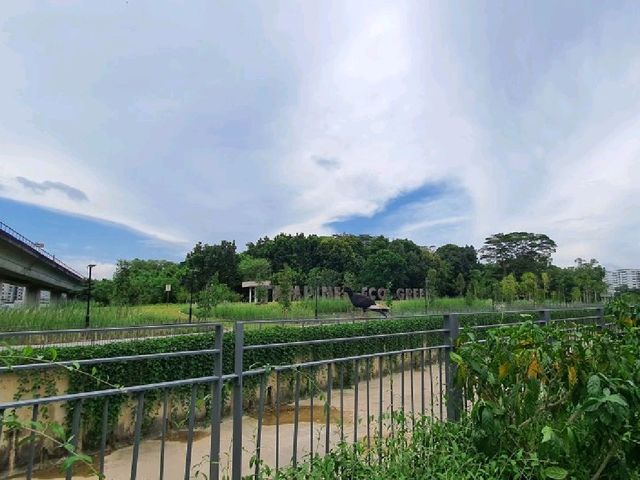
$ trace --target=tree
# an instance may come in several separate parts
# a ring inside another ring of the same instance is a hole
[[[520,284],[523,294],[530,300],[534,299],[537,291],[538,285],[537,277],[534,273],[530,272],[524,272],[522,276]]]
[[[507,302],[512,302],[516,298],[518,287],[518,283],[514,275],[515,274],[509,274],[500,281],[500,289],[503,300]]]
[[[551,282],[551,278],[548,272],[547,273],[546,271],[541,273],[541,278],[543,294],[543,300],[546,300],[550,289]]]
[[[439,291],[441,295],[452,296],[464,294],[464,290],[461,292],[457,283],[458,276],[461,274],[465,282],[469,282],[472,269],[479,268],[475,247],[467,245],[462,247],[452,244],[447,244],[440,247],[436,250],[436,255],[442,260],[442,266],[439,273]]]
[[[192,251],[187,254],[184,264],[187,269],[194,272],[194,287],[195,291],[201,291],[211,282],[215,274],[218,274],[219,282],[225,284],[234,289],[240,287],[240,274],[238,270],[238,264],[239,260],[236,254],[236,247],[235,242],[223,241],[219,244],[213,245],[205,244],[198,242]]]
[[[582,299],[582,294],[581,290],[578,286],[574,286],[571,290],[571,298],[572,302],[578,302]]]
[[[430,299],[435,297],[437,293],[437,277],[438,273],[435,268],[430,268],[427,273],[426,282],[426,290],[425,295]]]
[[[557,244],[546,235],[526,232],[512,232],[507,234],[499,233],[486,238],[484,246],[480,251],[481,259],[491,264],[497,265],[505,277],[509,272],[519,276],[528,271],[538,273],[550,267],[551,256],[556,250]]]
[[[286,315],[290,307],[293,288],[294,271],[286,264],[283,269],[274,275],[274,282],[279,288],[279,293],[277,300],[281,306],[285,315]]]
[[[210,318],[215,315],[216,308],[220,303],[238,301],[240,296],[225,284],[219,282],[218,274],[214,274],[213,278],[209,285],[199,294],[198,307],[196,311],[196,315],[199,319]]]
[[[92,299],[97,303],[103,305],[108,305],[112,302],[114,291],[114,284],[113,280],[106,279],[102,279],[93,283],[91,293]]]
[[[455,285],[457,295],[460,296],[464,295],[465,291],[466,283],[464,277],[460,272],[456,278]]]
[[[268,280],[271,276],[271,266],[269,261],[265,258],[255,258],[243,253],[240,256],[238,267],[239,272],[243,281],[253,280],[260,281]]]
[[[572,268],[575,278],[575,283],[580,288],[582,295],[582,301],[586,303],[597,301],[602,294],[606,292],[607,287],[604,280],[605,274],[604,268],[600,266],[597,260],[592,259],[588,262],[578,257],[575,261],[575,267]]]
[[[404,266],[404,259],[397,253],[389,249],[383,249],[366,259],[360,278],[360,282],[365,286],[373,287],[384,286],[390,283],[396,288],[400,287],[402,283],[402,270]]]
[[[165,285],[170,284],[177,287],[185,275],[185,269],[176,263],[164,260],[148,260],[134,259],[132,260],[118,260],[113,279],[112,299],[114,303],[125,304],[144,304],[161,303],[166,301]],[[172,289],[169,295],[169,301],[176,301],[176,289]]]

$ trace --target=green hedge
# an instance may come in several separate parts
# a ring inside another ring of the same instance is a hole
[[[82,369],[91,375],[69,374],[69,393],[83,392],[109,387],[104,383],[98,384],[94,377],[98,377],[113,385],[131,386],[212,375],[213,355],[202,355],[176,358],[110,363]],[[407,332],[442,328],[444,318],[440,315],[400,319],[383,319],[364,322],[301,327],[297,326],[270,326],[245,330],[245,345],[278,343]],[[276,348],[246,351],[244,355],[244,370],[269,365],[287,365],[295,362],[334,358],[419,347],[423,341],[430,345],[442,344],[443,334],[431,334],[426,336],[420,335],[330,343],[314,346],[289,346]],[[204,333],[106,344],[48,348],[39,353],[45,358],[63,361],[206,349],[214,348],[214,333]],[[461,325],[500,323],[510,323],[525,320],[520,314],[491,313],[479,315],[466,314],[460,315]],[[84,401],[83,410],[84,422],[88,422],[87,432],[99,432],[104,399]],[[234,353],[234,332],[226,332],[224,336],[223,353],[223,373],[232,373]],[[123,395],[110,398],[109,418],[113,426],[127,397]],[[155,400],[159,399],[160,392],[152,392],[145,395],[148,414],[154,406]],[[557,311],[551,316],[557,318],[582,315],[590,312],[568,311]],[[188,386],[171,393],[187,401],[189,393]],[[244,382],[248,389],[254,388],[257,378],[253,377]],[[33,383],[41,384],[43,375],[32,372]],[[207,387],[202,385],[198,393],[200,399],[207,398]],[[5,351],[0,356],[7,356],[11,352]],[[347,371],[347,382],[351,375]],[[92,439],[85,439],[90,445]],[[25,388],[22,393],[26,393],[29,389]]]

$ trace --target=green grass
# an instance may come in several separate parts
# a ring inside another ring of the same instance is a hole
[[[86,303],[72,302],[65,305],[28,308],[0,309],[0,331],[49,330],[54,329],[81,328],[85,325]],[[105,306],[91,305],[91,327],[99,327],[134,326],[186,322],[188,318],[189,305],[185,304],[158,304],[154,305],[122,306]],[[197,318],[197,305],[193,306],[193,321],[218,321],[231,323],[236,321],[315,318],[315,301],[311,299],[293,302],[289,310],[286,314],[279,303],[253,304],[238,302],[221,304],[216,307],[214,318]],[[464,298],[438,298],[430,301],[428,305],[428,313],[488,311],[492,310],[491,300],[476,299],[469,306]],[[324,318],[348,316],[361,313],[353,308],[347,299],[319,299],[318,304],[318,315]],[[426,307],[424,299],[392,301],[391,308],[391,315],[408,315],[424,313]],[[531,303],[521,302],[510,306],[519,309],[532,307]]]
[[[48,330],[55,329],[80,328],[85,326],[86,304],[74,302],[59,306],[47,306],[28,308],[20,308],[0,310],[0,331]],[[108,327],[142,325],[184,322],[189,318],[182,311],[184,305],[174,304],[159,304],[155,305],[129,306],[103,306],[91,305],[90,327]]]

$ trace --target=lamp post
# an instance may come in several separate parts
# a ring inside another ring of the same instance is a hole
[[[89,328],[90,322],[90,312],[91,290],[92,268],[96,266],[95,264],[87,264],[88,272],[88,280],[87,301],[87,305],[85,321],[85,328]]]

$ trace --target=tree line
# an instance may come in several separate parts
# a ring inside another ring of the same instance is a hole
[[[576,259],[574,267],[561,268],[552,264],[551,257],[556,250],[556,243],[546,235],[526,232],[497,233],[487,238],[479,250],[473,246],[448,244],[435,248],[420,246],[408,239],[389,239],[383,236],[340,234],[329,236],[279,234],[272,238],[266,237],[247,244],[245,251],[239,253],[235,242],[223,241],[217,244],[197,243],[181,263],[162,260],[119,260],[113,279],[93,283],[93,297],[103,304],[138,304],[187,301],[192,291],[204,301],[215,292],[215,297],[230,300],[241,299],[241,284],[243,280],[271,281],[288,285],[348,285],[352,287],[425,288],[430,296],[465,296],[469,298],[487,298],[508,302],[520,299],[535,301],[551,300],[560,302],[577,301],[589,302],[598,301],[605,292],[604,269],[596,260]],[[165,291],[165,285],[171,285],[171,291]]]

